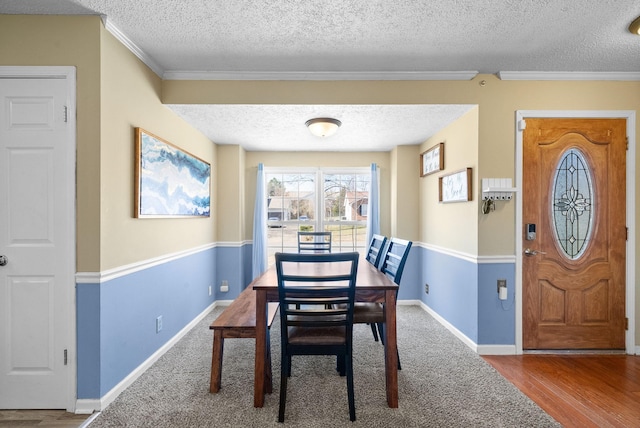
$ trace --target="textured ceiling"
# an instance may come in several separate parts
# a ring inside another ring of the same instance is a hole
[[[501,71],[640,71],[640,41],[626,30],[632,20],[640,15],[640,3],[636,0],[350,0],[303,1],[293,0],[1,0],[0,13],[102,14],[166,71],[220,71],[225,72],[268,71],[292,72],[449,71],[465,70],[491,74]]]
[[[318,2],[294,0],[0,0],[0,14],[99,14],[137,49],[139,55],[163,78],[203,77],[208,78],[293,78],[307,79],[344,78],[413,79],[437,74],[455,76],[455,72],[482,73],[528,72],[626,73],[640,75],[640,37],[630,34],[627,29],[631,21],[640,15],[640,2],[635,0],[325,0]],[[363,150],[386,150],[389,145],[419,143],[468,110],[468,106],[173,106],[175,111],[217,143],[242,145],[249,150],[261,150],[264,146],[281,149],[312,146],[318,142],[303,134],[305,121],[318,112],[338,118],[345,123],[337,135],[323,141],[324,147]],[[391,131],[382,130],[372,123],[392,126]]]
[[[420,144],[451,122],[470,110],[474,106],[460,105],[306,105],[169,105],[169,107],[203,133],[227,144],[238,144],[250,151],[266,150],[273,151],[348,151],[352,150],[387,151],[398,145]],[[339,119],[343,124],[336,134],[328,138],[313,137],[304,124],[310,118],[327,116]]]

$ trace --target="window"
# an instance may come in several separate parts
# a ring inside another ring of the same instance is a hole
[[[364,252],[366,245],[366,234],[367,214],[370,180],[370,172],[368,168],[335,169],[331,168],[315,169],[277,169],[265,168],[267,220],[268,230],[268,246],[269,264],[273,263],[273,255],[277,252],[297,252],[297,231],[332,231],[332,251],[336,252],[359,251]]]
[[[592,176],[588,161],[579,149],[572,148],[563,154],[556,169],[552,191],[552,204],[551,208],[553,225],[556,239],[563,251],[565,256],[571,260],[578,260],[584,252],[589,242],[593,228],[593,215],[592,205],[595,201]]]

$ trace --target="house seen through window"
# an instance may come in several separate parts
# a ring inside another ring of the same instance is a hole
[[[297,231],[329,231],[332,235],[332,252],[366,251],[366,238],[367,215],[370,181],[369,168],[332,169],[327,168],[315,169],[273,169],[265,168],[267,220],[268,230],[268,249],[269,265],[274,262],[273,257],[276,252],[297,252]]]

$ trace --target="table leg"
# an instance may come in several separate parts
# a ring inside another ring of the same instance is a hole
[[[254,407],[263,407],[266,388],[266,380],[267,376],[266,372],[267,350],[267,315],[266,290],[256,290],[256,335],[255,358],[254,389]]]
[[[271,355],[270,336],[270,332],[271,331],[267,330],[266,339],[267,339],[266,344],[266,367],[265,374],[266,392],[270,394],[273,392],[272,385],[272,364]]]
[[[385,362],[386,384],[387,401],[390,408],[398,408],[398,359],[397,342],[396,319],[396,290],[387,290],[385,293],[385,321],[386,325],[384,330],[385,340]]]
[[[224,344],[223,332],[219,329],[215,329],[213,336],[212,363],[211,370],[210,389],[210,393],[215,393],[219,392],[221,385],[221,374]]]

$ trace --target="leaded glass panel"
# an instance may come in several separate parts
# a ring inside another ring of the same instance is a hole
[[[593,208],[594,200],[592,175],[587,161],[580,150],[573,148],[566,151],[560,160],[556,169],[552,191],[551,205],[554,232],[556,238],[566,257],[572,260],[580,258],[587,246],[592,232],[593,222]]]

